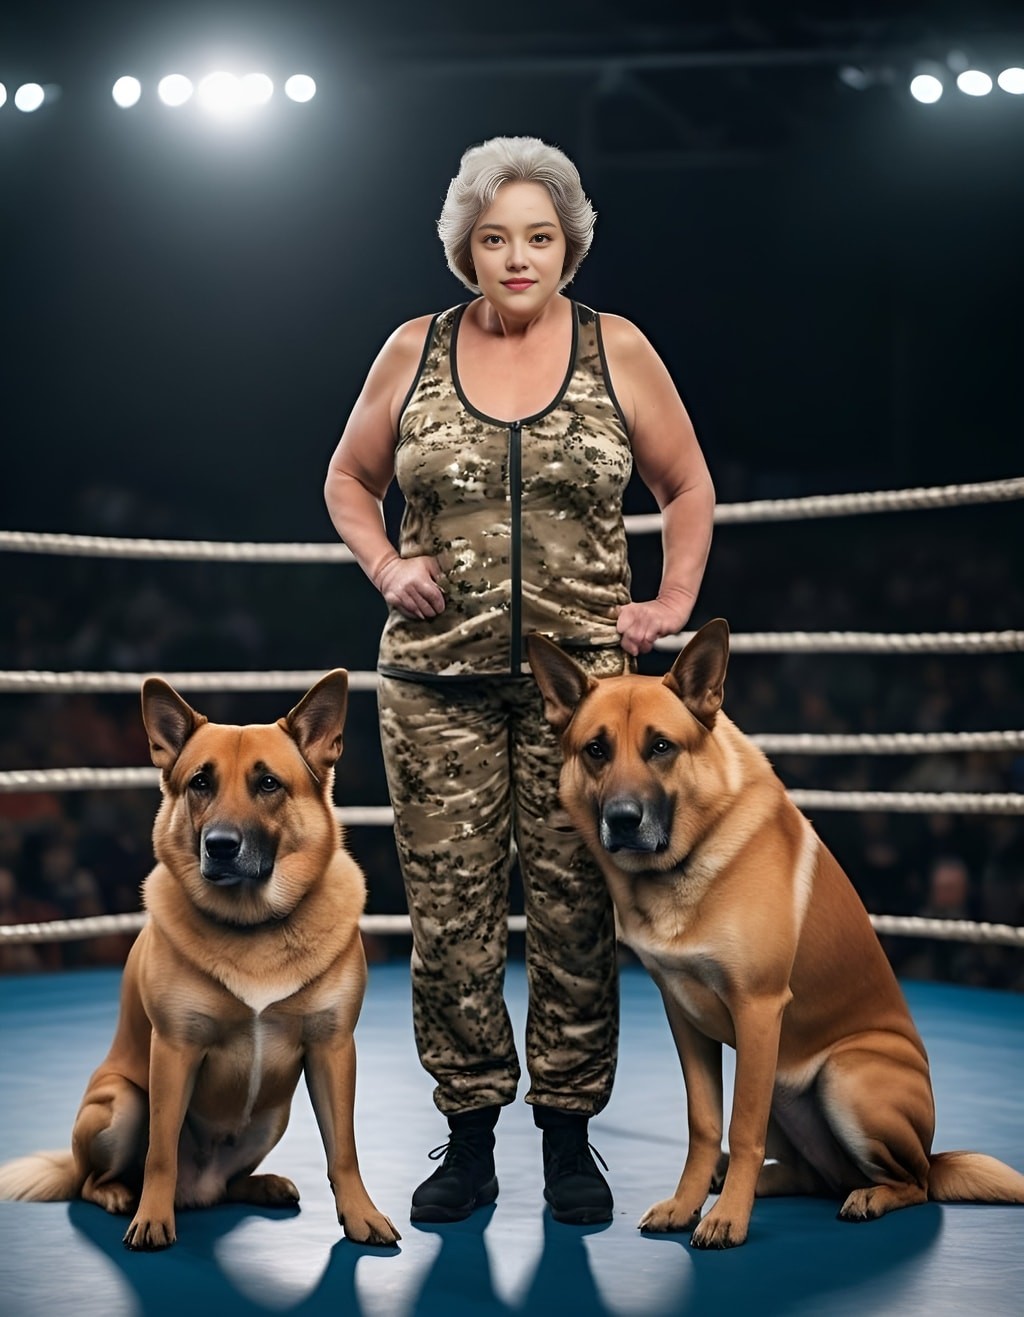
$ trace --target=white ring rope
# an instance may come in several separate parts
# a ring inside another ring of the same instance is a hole
[[[879,933],[960,941],[982,944],[1024,947],[1024,929],[1003,924],[981,923],[966,920],[880,915],[869,915],[871,923]],[[146,921],[146,913],[139,912],[16,925],[0,926],[0,946],[27,943],[71,941],[106,935],[138,933]],[[359,922],[363,934],[411,934],[411,922],[408,915],[364,915]],[[513,915],[508,918],[509,932],[526,932],[526,917]]]
[[[20,531],[0,531],[0,551],[77,556],[266,563],[354,563],[352,552],[341,543],[238,543],[211,541],[160,540]],[[937,487],[763,500],[715,506],[715,524],[787,520],[948,507],[961,505],[1009,501],[1024,497],[1024,477]],[[637,534],[661,531],[661,513],[625,516],[626,533]]]
[[[353,563],[355,558],[344,544],[270,544],[134,539],[0,530],[0,551],[80,556],[264,563]],[[774,521],[922,509],[1013,500],[1024,497],[1024,477],[1007,480],[929,488],[768,500],[716,506],[715,524]],[[1024,649],[1024,631],[912,634],[833,632],[750,633],[733,635],[730,648],[736,653],[947,653],[1018,652]],[[1024,731],[980,733],[898,733],[886,735],[761,735],[751,739],[773,753],[866,754],[1019,749],[1024,743]],[[789,795],[800,808],[972,814],[1024,814],[1024,795],[1005,793],[857,792],[790,790]],[[0,773],[0,791],[66,790],[157,785],[158,770],[143,768],[24,770]],[[1024,928],[969,921],[870,915],[873,926],[882,933],[1024,947]],[[59,691],[64,693],[137,692],[146,673],[0,671],[0,692]],[[147,916],[134,913],[0,927],[0,946],[22,942],[61,941],[139,931]],[[236,691],[305,690],[321,677],[321,671],[162,674],[176,687],[194,691]],[[342,824],[389,825],[394,821],[390,806],[340,808],[335,811]],[[409,915],[364,916],[360,925],[364,933],[409,933]],[[625,516],[627,534],[660,532],[661,514]],[[373,691],[378,681],[374,672],[349,673],[351,690]],[[658,650],[679,650],[693,633],[657,641]],[[525,916],[511,916],[509,931],[525,932]]]
[[[840,755],[861,754],[869,755],[991,751],[996,752],[1024,749],[1024,731],[994,731],[990,732],[956,732],[865,734],[752,734],[748,738],[768,754]],[[0,794],[42,791],[64,791],[153,787],[159,785],[160,773],[155,767],[77,767],[45,769],[0,770]]]
[[[1024,630],[978,632],[898,633],[822,632],[735,633],[730,639],[731,653],[852,653],[927,654],[1024,652]],[[0,670],[0,693],[57,692],[66,694],[137,692],[148,673],[103,671],[99,672],[76,671]],[[240,672],[187,672],[159,673],[181,691],[229,691],[234,692],[305,691],[324,675],[324,670]],[[373,671],[350,671],[349,686],[352,691],[376,690],[378,679]],[[680,650],[695,633],[686,632],[657,641],[655,649]]]

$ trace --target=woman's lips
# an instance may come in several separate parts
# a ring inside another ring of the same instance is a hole
[[[503,281],[503,286],[512,291],[517,291],[524,290],[533,286],[535,281],[527,279],[513,279],[511,280]]]

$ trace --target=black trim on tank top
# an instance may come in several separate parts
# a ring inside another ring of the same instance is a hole
[[[408,407],[420,383],[429,353],[434,345],[434,340],[437,323],[445,312],[439,312],[433,316],[427,331],[416,372],[412,382],[402,403],[398,416],[396,426],[396,433],[400,435],[402,421],[405,411]]]
[[[545,417],[561,405],[577,368],[577,361],[580,332],[577,304],[571,301],[572,338],[568,366],[561,385],[554,399],[543,409],[517,421],[492,417],[473,406],[464,392],[458,370],[457,355],[457,344],[459,329],[463,316],[471,303],[462,304],[457,308],[448,350],[449,368],[454,388],[459,399],[465,409],[476,418],[494,426],[507,429],[516,424],[523,426],[533,423]]]
[[[628,439],[629,436],[629,427],[613,386],[604,343],[600,314],[595,312],[595,328],[604,385]]]

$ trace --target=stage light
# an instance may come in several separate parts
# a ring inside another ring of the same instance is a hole
[[[256,106],[266,104],[273,96],[274,84],[268,75],[258,72],[252,72],[243,76],[240,80],[242,99],[247,106]]]
[[[302,74],[297,74],[289,77],[285,83],[284,88],[286,95],[294,101],[301,103],[309,102],[316,93],[316,83],[312,77]]]
[[[165,105],[172,107],[177,107],[186,103],[193,94],[193,87],[191,82],[186,76],[179,74],[171,74],[162,78],[158,85],[158,95]]]
[[[7,102],[7,91],[4,84],[0,83],[0,108]]]
[[[142,89],[139,80],[131,76],[122,76],[116,80],[112,88],[112,96],[115,103],[122,108],[129,108],[137,104],[141,96]]]
[[[1000,88],[1005,92],[1015,95],[1024,95],[1024,68],[1010,67],[1002,71],[998,76],[997,81]]]
[[[967,69],[957,76],[957,85],[960,91],[965,94],[977,97],[989,94],[993,86],[992,78],[986,73],[977,69]]]
[[[212,113],[222,116],[229,116],[238,112],[242,101],[242,90],[238,79],[234,74],[224,71],[216,71],[204,77],[200,82],[198,88],[198,99],[203,108]]]
[[[918,74],[911,80],[910,87],[911,95],[918,101],[924,104],[931,104],[937,102],[943,94],[943,85],[940,79],[930,74]]]
[[[28,113],[36,111],[44,103],[45,97],[44,87],[36,83],[27,83],[20,86],[16,91],[14,97],[14,105],[23,112]]]

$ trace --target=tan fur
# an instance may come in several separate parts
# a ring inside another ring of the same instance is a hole
[[[997,1160],[976,1154],[931,1154],[934,1112],[927,1056],[896,980],[858,896],[841,868],[790,799],[764,756],[720,710],[728,655],[728,628],[720,618],[699,630],[664,679],[631,675],[595,681],[553,643],[538,635],[528,638],[529,660],[563,749],[561,803],[600,864],[614,900],[621,939],[635,951],[660,988],[687,1089],[689,1149],[674,1195],[652,1206],[639,1222],[644,1231],[691,1230],[695,1247],[724,1248],[744,1242],[755,1195],[822,1192],[844,1199],[841,1218],[862,1221],[927,1199],[1023,1203],[1024,1176]],[[721,1046],[736,1048],[734,1099],[724,1155]],[[701,1212],[713,1186],[721,1196],[702,1221]]]
[[[163,800],[154,826],[155,867],[143,885],[148,920],[128,956],[122,980],[120,1015],[111,1049],[90,1080],[72,1132],[72,1154],[39,1154],[0,1167],[0,1197],[42,1200],[80,1196],[113,1212],[134,1214],[123,1242],[131,1249],[160,1249],[175,1242],[175,1209],[232,1201],[291,1207],[300,1195],[290,1179],[252,1173],[285,1131],[298,1079],[304,1072],[325,1148],[329,1178],[345,1235],[359,1242],[390,1246],[401,1237],[389,1219],[374,1208],[359,1174],[353,1128],[355,1073],[354,1031],[367,978],[358,922],[366,901],[363,874],[344,848],[332,806],[333,767],[341,752],[348,675],[340,668],[323,677],[290,713],[273,725],[226,726],[208,722],[160,679],[148,678],[142,690],[143,715],[154,763],[162,769]]]

